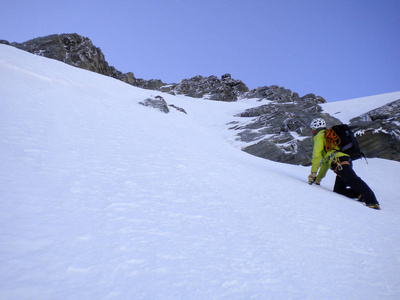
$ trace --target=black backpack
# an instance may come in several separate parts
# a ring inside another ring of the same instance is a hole
[[[328,152],[338,146],[341,152],[348,154],[352,160],[356,160],[360,158],[365,156],[361,151],[360,147],[352,131],[349,126],[345,124],[335,125],[330,129],[326,129],[325,134],[326,143],[325,148]]]

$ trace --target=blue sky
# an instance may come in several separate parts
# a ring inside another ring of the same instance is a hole
[[[137,78],[159,79],[168,84],[198,75],[206,76],[230,73],[234,79],[240,79],[251,89],[261,86],[280,85],[302,95],[310,93],[322,96],[329,102],[392,92],[400,91],[400,0],[359,0],[355,1],[267,0],[142,0],[40,1],[0,0],[0,38],[13,42],[23,42],[32,38],[51,34],[74,33],[89,37],[97,47],[101,48],[109,64],[124,72],[133,72]]]

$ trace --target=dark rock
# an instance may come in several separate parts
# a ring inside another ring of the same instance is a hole
[[[173,91],[177,85],[178,84],[167,84],[169,85],[165,85],[161,87],[160,86],[160,91],[165,93],[176,94]]]
[[[134,85],[141,88],[152,90],[160,90],[161,87],[165,85],[161,80],[155,79],[147,80],[141,79],[137,79],[135,84]]]
[[[147,99],[142,102],[139,102],[141,105],[155,108],[165,113],[169,113],[169,110],[168,105],[164,98],[160,96],[156,96],[156,97]]]
[[[52,35],[33,39],[20,44],[18,43],[12,43],[12,45],[18,48],[29,52],[35,54],[58,60],[77,67],[88,70],[105,75],[108,75],[114,72],[105,60],[104,55],[99,48],[95,47],[89,38],[81,36],[77,34],[62,34],[60,35]]]
[[[211,100],[224,101],[236,101],[238,97],[248,90],[248,89],[242,81],[232,79],[230,74],[225,74],[219,79],[215,76],[204,77],[199,75],[194,77],[190,79],[184,79],[178,84],[171,85],[167,88],[163,89],[163,91],[167,91],[172,94],[182,94],[190,97],[199,98],[203,98]]]
[[[327,123],[327,127],[342,123],[339,120],[327,114],[321,113],[321,108],[318,104],[317,96],[309,94],[301,98],[293,101],[289,97],[287,102],[282,103],[283,97],[269,97],[277,100],[270,103],[249,109],[237,115],[237,116],[249,119],[247,120],[232,122],[229,129],[238,131],[237,140],[249,145],[241,149],[251,154],[275,161],[293,164],[310,165],[313,145],[311,133],[309,127],[311,120],[317,117],[322,117]],[[363,151],[367,157],[377,157],[400,161],[400,99],[387,105],[369,112],[351,120],[350,124]]]
[[[176,109],[177,111],[182,112],[186,114],[188,113],[185,111],[186,110],[180,107],[178,107],[173,104],[172,104],[168,106],[171,107],[172,107]]]
[[[309,94],[308,94],[302,97],[301,98],[302,101],[312,101],[316,103],[327,103],[327,102],[324,98],[320,96],[316,96],[316,95],[311,93]]]
[[[187,113],[184,109],[173,104],[168,105],[164,98],[160,96],[156,96],[153,98],[149,98],[143,101],[138,103],[141,104],[141,105],[150,107],[155,108],[165,113],[169,113],[170,111],[168,107],[171,107],[175,109],[180,112],[187,114]]]
[[[350,124],[355,134],[361,149],[367,157],[375,157],[393,160],[400,161],[400,100],[397,100],[360,116],[350,120]]]
[[[276,85],[271,85],[273,86],[269,86],[259,87],[250,91],[244,95],[243,94],[243,98],[256,98],[269,100],[274,101],[279,103],[292,102],[298,101],[300,99],[298,94],[294,93],[290,90],[283,87],[280,87]]]
[[[331,117],[330,115],[321,113],[321,108],[313,99],[305,99],[295,98],[296,101],[289,100],[289,101],[282,103],[283,97],[277,99],[277,101],[249,109],[237,115],[238,117],[253,118],[247,121],[237,122],[230,129],[239,131],[237,134],[237,140],[251,145],[242,148],[242,150],[256,156],[269,159],[275,161],[299,165],[310,165],[312,156],[312,149],[313,145],[312,136],[309,126],[313,118],[320,117],[325,119],[329,127],[341,123],[338,119]]]
[[[90,39],[74,33],[75,34],[56,34],[37,38],[21,43],[12,43],[11,45],[25,51],[49,58],[58,60],[71,65],[77,67],[115,78],[132,85],[147,89],[158,90],[165,85],[161,80],[151,80],[137,79],[132,72],[123,73],[108,64],[100,48],[94,46]]]
[[[261,141],[256,144],[243,148],[243,151],[256,156],[279,162],[286,163],[301,165],[309,165],[311,161],[313,142],[311,138],[308,138],[302,141],[296,140],[290,135],[281,141],[279,139],[265,139]],[[286,144],[281,142],[287,140]],[[282,135],[288,135],[287,133]]]
[[[119,76],[117,78],[124,82],[129,84],[132,85],[136,86],[137,82],[137,80],[132,72],[127,72],[129,73],[119,74]]]
[[[269,86],[259,87],[248,92],[243,94],[242,98],[257,98],[261,100],[264,99],[273,101],[277,103],[296,102],[302,101],[309,102],[311,101],[315,103],[326,103],[324,98],[320,96],[316,96],[313,94],[308,94],[300,98],[298,93],[293,92],[289,89],[275,85]]]

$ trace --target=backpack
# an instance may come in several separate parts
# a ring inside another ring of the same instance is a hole
[[[352,131],[349,126],[345,124],[340,125],[336,125],[329,129],[325,129],[325,137],[326,141],[325,148],[326,151],[330,151],[334,149],[338,146],[340,150],[336,150],[348,154],[352,160],[356,160],[362,157],[366,156],[362,153],[358,143]]]

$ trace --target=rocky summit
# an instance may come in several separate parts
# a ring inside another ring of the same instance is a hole
[[[91,39],[75,34],[57,34],[37,38],[21,43],[11,43],[0,39],[0,43],[10,45],[35,54],[58,60],[71,65],[118,79],[128,84],[142,88],[159,91],[175,95],[180,95],[211,100],[229,102],[250,99],[258,99],[260,105],[237,114],[235,120],[227,124],[229,129],[236,131],[236,139],[242,146],[242,150],[256,156],[280,162],[304,165],[310,165],[311,159],[313,142],[309,126],[311,120],[317,117],[323,117],[327,122],[328,127],[341,123],[339,120],[323,112],[319,104],[327,102],[324,98],[311,93],[303,96],[286,88],[275,85],[261,87],[251,90],[240,80],[234,79],[228,73],[223,75],[219,78],[215,76],[195,76],[189,79],[183,79],[178,83],[167,84],[158,79],[152,79],[148,80],[136,78],[132,72],[123,73],[108,64],[102,51],[92,43]],[[361,148],[367,157],[376,157],[400,161],[400,99],[394,102],[355,118],[350,121],[350,126],[354,129]],[[166,103],[161,95],[150,99],[145,99],[139,104],[153,107],[167,114],[170,108],[186,113],[184,109]]]
[[[89,38],[81,36],[77,34],[63,34],[59,35],[55,34],[49,36],[36,38],[22,43],[12,43],[12,45],[18,48],[29,52],[35,54],[58,60],[74,66],[98,73],[105,75],[111,75],[115,73],[115,69],[109,66],[105,59],[104,55],[100,49],[94,46],[92,42]]]
[[[166,85],[159,80],[147,80],[135,78],[133,72],[123,73],[112,66],[109,66],[101,49],[93,45],[92,41],[88,37],[84,37],[75,33],[71,34],[56,34],[32,39],[22,43],[10,42],[1,39],[0,43],[7,44],[31,53],[49,58],[58,60],[76,67],[91,71],[118,79],[132,85],[143,88],[158,90],[161,86]]]

